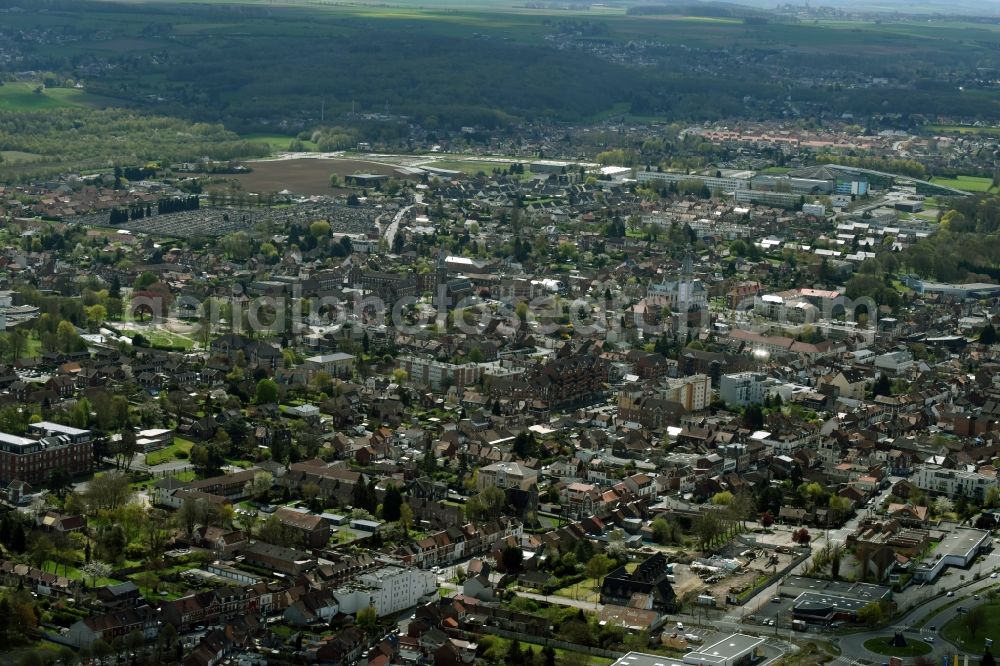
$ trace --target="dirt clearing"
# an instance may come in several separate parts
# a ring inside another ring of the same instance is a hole
[[[295,194],[308,195],[334,195],[339,191],[330,187],[330,175],[335,173],[341,177],[356,173],[367,173],[400,177],[393,165],[360,160],[343,159],[302,158],[296,159],[266,160],[246,162],[247,166],[253,169],[252,173],[235,175],[231,177],[239,181],[247,192],[264,193],[288,190]]]

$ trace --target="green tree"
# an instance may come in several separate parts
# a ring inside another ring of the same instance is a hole
[[[600,581],[611,569],[615,562],[601,552],[593,556],[588,561],[585,568],[585,572],[587,576],[595,581],[595,587],[599,585]]]
[[[395,522],[400,519],[401,511],[401,507],[403,503],[402,494],[395,484],[389,484],[386,490],[382,506],[382,518],[387,521],[391,522]]]
[[[316,239],[325,238],[330,235],[331,227],[329,222],[322,220],[318,220],[311,223],[309,227],[309,231],[311,236]]]
[[[829,520],[835,524],[839,524],[847,515],[850,510],[850,502],[847,498],[836,495],[830,495],[828,508],[829,512]]]
[[[859,622],[871,627],[875,627],[881,625],[886,619],[885,609],[882,603],[874,601],[867,604],[857,611],[857,618]]]
[[[717,510],[702,510],[695,520],[693,526],[694,532],[697,536],[702,550],[708,550],[721,534],[723,530],[720,518]]]
[[[523,552],[520,547],[513,545],[506,545],[501,552],[501,565],[505,573],[516,575],[521,572],[523,565]]]
[[[79,337],[75,328],[70,321],[63,320],[58,323],[56,334],[60,350],[66,353],[73,352],[76,348]]]
[[[255,400],[256,404],[273,404],[277,403],[279,391],[277,383],[273,380],[269,379],[261,379],[256,386]]]
[[[674,529],[670,522],[661,516],[653,520],[651,526],[655,542],[662,545],[666,545],[674,540]]]
[[[57,467],[51,473],[49,479],[49,487],[60,499],[64,499],[67,491],[71,486],[71,475],[65,467]]]
[[[839,576],[841,563],[844,552],[843,544],[835,544],[830,551],[830,559],[831,577],[838,580]]]
[[[372,635],[378,626],[378,617],[376,609],[372,604],[356,612],[356,625],[368,635]]]
[[[404,502],[400,507],[400,516],[398,522],[404,532],[408,534],[410,528],[412,527],[414,519],[414,514],[413,510],[409,504]]]
[[[246,482],[244,489],[244,493],[258,501],[267,501],[273,485],[273,475],[267,471],[260,471],[255,474],[251,480]]]
[[[509,644],[505,657],[505,662],[514,666],[522,666],[524,663],[524,656],[522,652],[519,640],[515,637]]]
[[[733,501],[734,497],[732,492],[728,491],[722,491],[712,496],[711,500],[712,504],[719,506],[729,506]]]
[[[137,278],[133,286],[134,291],[144,291],[149,289],[149,287],[155,284],[159,281],[156,275],[150,272],[142,272]]]
[[[470,520],[477,521],[500,517],[506,505],[506,492],[494,486],[488,486],[472,497],[466,502],[465,509],[466,517]]]

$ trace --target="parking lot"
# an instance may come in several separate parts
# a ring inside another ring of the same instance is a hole
[[[756,612],[752,614],[753,621],[748,614],[746,622],[768,626],[790,626],[791,622],[791,613],[794,599],[775,596],[769,602],[762,605]]]

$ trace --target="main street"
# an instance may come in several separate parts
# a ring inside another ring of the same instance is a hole
[[[384,238],[386,242],[386,247],[391,250],[396,233],[397,233],[399,224],[407,213],[415,206],[422,203],[423,197],[418,193],[414,195],[414,203],[399,210],[394,216],[392,221],[387,227],[384,232]]]

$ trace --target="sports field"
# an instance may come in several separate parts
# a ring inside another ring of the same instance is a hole
[[[939,185],[951,187],[964,190],[970,192],[987,192],[993,190],[991,178],[971,176],[958,176],[949,178],[937,177],[933,178],[931,182]]]

